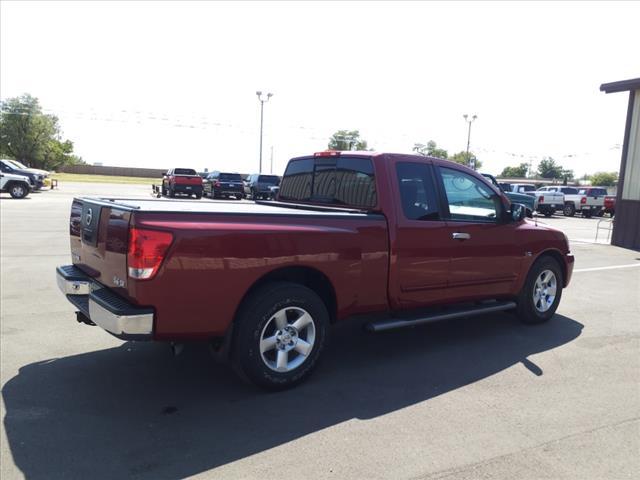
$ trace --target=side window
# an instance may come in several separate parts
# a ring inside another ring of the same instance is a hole
[[[477,178],[460,171],[444,167],[440,167],[440,171],[449,208],[449,212],[451,220],[496,222],[501,210],[501,204],[500,199],[490,188]]]
[[[373,207],[377,204],[377,198],[375,180],[372,163],[370,159],[366,158],[351,158],[347,157],[338,159],[336,167],[336,180],[335,195],[336,203],[356,206]]]
[[[431,165],[420,163],[410,163],[400,162],[396,164],[396,170],[403,213],[406,218],[412,220],[437,220],[440,218],[438,209],[437,196],[434,185]]]
[[[301,201],[308,201],[311,196],[311,190],[313,177],[314,165],[313,159],[302,159],[290,161],[285,172],[279,193],[279,197],[284,200]]]

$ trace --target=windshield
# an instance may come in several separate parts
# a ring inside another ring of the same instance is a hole
[[[517,192],[521,192],[520,193],[524,192],[528,192],[535,191],[535,186],[531,185],[519,185],[517,188]]]
[[[258,182],[261,183],[265,183],[269,184],[276,185],[279,183],[279,179],[277,176],[273,175],[260,175],[258,178]]]
[[[192,169],[175,168],[174,173],[176,175],[197,175],[196,171]]]
[[[241,182],[242,180],[241,175],[238,173],[220,173],[219,178],[220,180],[227,181],[234,181]]]
[[[15,160],[9,160],[8,162],[21,169],[25,169],[30,168],[25,165]]]

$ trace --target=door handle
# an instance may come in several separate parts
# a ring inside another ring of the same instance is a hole
[[[457,232],[452,234],[452,238],[456,240],[469,240],[471,237],[471,235],[467,233],[461,233]]]

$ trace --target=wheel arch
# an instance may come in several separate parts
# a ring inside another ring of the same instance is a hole
[[[532,263],[530,269],[535,263],[539,261],[545,257],[549,257],[555,260],[558,264],[561,270],[563,278],[563,288],[567,286],[567,266],[562,253],[555,249],[548,249],[539,253],[535,259]]]
[[[241,307],[249,296],[258,289],[271,282],[278,281],[284,281],[302,285],[312,290],[319,295],[326,307],[329,314],[330,321],[334,322],[337,317],[337,298],[335,290],[332,283],[326,275],[320,271],[314,268],[306,266],[289,266],[276,269],[265,274],[253,283],[244,295],[238,305],[234,314],[234,323]]]

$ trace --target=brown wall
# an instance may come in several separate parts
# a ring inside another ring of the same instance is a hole
[[[640,201],[634,200],[622,199],[622,195],[624,191],[624,182],[627,164],[632,121],[632,114],[634,106],[634,101],[639,100],[635,98],[635,93],[633,90],[629,92],[629,98],[627,115],[623,145],[616,204],[616,211],[611,244],[621,247],[640,250]]]
[[[161,178],[162,174],[166,169],[133,168],[129,167],[94,166],[89,165],[71,165],[61,167],[58,171],[66,173],[103,175],[114,176],[145,177],[148,178]]]

